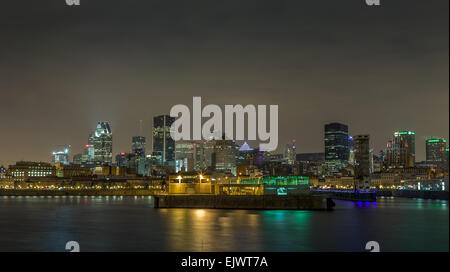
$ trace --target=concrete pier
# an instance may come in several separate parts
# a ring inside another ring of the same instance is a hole
[[[169,196],[155,196],[155,208],[194,208],[217,209],[256,209],[279,210],[327,210],[331,209],[334,203],[323,196],[314,196],[310,195],[296,196],[298,195],[288,196],[267,195],[265,196],[235,196],[213,195],[173,195]]]

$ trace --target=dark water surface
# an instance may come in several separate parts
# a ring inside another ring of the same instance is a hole
[[[363,251],[367,241],[378,241],[382,251],[449,251],[449,220],[448,201],[394,198],[381,198],[375,203],[336,201],[336,209],[330,212],[322,211],[273,211],[239,210],[177,209],[152,209],[153,198],[149,197],[0,197],[0,251],[65,251],[66,241],[78,241],[82,251]]]

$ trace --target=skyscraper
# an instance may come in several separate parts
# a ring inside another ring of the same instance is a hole
[[[349,145],[348,126],[344,124],[336,123],[325,124],[325,133],[324,137],[325,151],[325,159],[328,169],[329,173],[336,173],[342,168],[347,166],[349,158]]]
[[[195,168],[197,170],[198,148],[203,146],[194,141],[187,141],[181,140],[175,142],[175,152],[176,168],[176,172],[185,171],[194,171]]]
[[[214,140],[214,151],[212,155],[212,159],[213,169],[219,172],[231,173],[236,176],[236,161],[239,147],[236,144],[234,140],[221,139],[223,140]]]
[[[370,171],[371,173],[370,158],[369,135],[358,135],[353,138],[354,140],[354,148],[355,160],[354,164],[355,174],[355,190],[370,190]]]
[[[398,131],[394,133],[392,140],[388,142],[386,150],[386,154],[385,161],[387,166],[391,168],[399,168],[413,167],[415,163],[415,132],[411,131]]]
[[[446,151],[446,140],[442,138],[432,138],[426,140],[426,162],[430,164],[435,164],[439,167],[443,167],[446,165],[447,161],[446,156],[447,158]]]
[[[290,143],[286,144],[286,146],[284,152],[284,157],[285,161],[289,164],[295,164],[296,160],[296,148],[295,144],[296,140],[295,139]]]
[[[153,141],[153,153],[157,158],[157,163],[161,165],[174,166],[175,164],[175,142],[171,137],[170,132],[171,126],[176,119],[167,115],[161,115],[154,117],[153,122],[153,129],[152,133]]]
[[[98,122],[96,129],[90,137],[90,141],[93,141],[94,153],[94,160],[96,165],[112,165],[112,132],[110,126],[108,122]]]
[[[138,157],[145,157],[146,151],[146,138],[143,136],[133,136],[132,139],[132,154],[133,154]]]

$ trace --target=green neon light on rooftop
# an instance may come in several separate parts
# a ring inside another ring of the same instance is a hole
[[[415,135],[415,132],[411,131],[398,131],[400,132],[395,132],[396,134],[403,135]]]
[[[430,139],[426,141],[429,143],[437,143],[443,141],[441,142],[446,143],[446,140],[444,139]]]

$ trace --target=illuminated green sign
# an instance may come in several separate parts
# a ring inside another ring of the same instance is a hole
[[[412,131],[399,131],[401,132],[396,132],[396,134],[403,135],[413,135],[416,133]]]
[[[446,140],[444,139],[430,139],[426,141],[429,143],[436,143],[441,142],[446,143]]]

